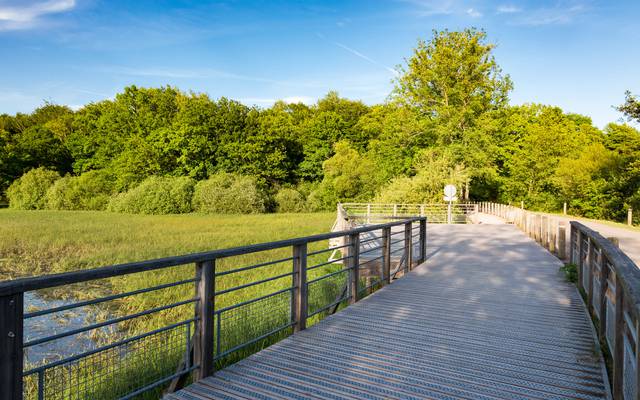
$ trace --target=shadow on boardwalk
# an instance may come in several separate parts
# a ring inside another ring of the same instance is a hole
[[[562,263],[511,225],[443,225],[429,227],[428,261],[404,278],[317,324],[217,373],[213,376],[168,397],[172,399],[273,398],[462,399],[599,399],[607,397],[604,368],[597,350],[590,321],[576,289],[564,281],[558,269]]]

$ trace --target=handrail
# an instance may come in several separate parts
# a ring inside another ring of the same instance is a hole
[[[317,322],[333,310],[356,301],[392,281],[401,270],[406,273],[426,259],[426,217],[414,217],[401,220],[310,236],[83,270],[0,282],[0,399],[21,400],[25,392],[23,386],[27,379],[36,390],[35,399],[44,400],[47,393],[60,391],[79,398],[93,398],[94,382],[88,381],[96,372],[102,385],[117,377],[134,380],[120,387],[121,393],[108,386],[109,395],[125,399],[171,382],[168,391],[177,390],[192,373],[194,381],[212,375],[217,365],[234,361],[291,333],[306,329],[308,321]],[[171,277],[171,283],[142,279],[143,287],[30,312],[24,310],[25,293],[55,287],[166,269],[195,263],[195,270],[175,270],[160,277]],[[146,317],[155,321],[145,332],[127,330],[92,349],[83,349],[57,360],[43,360],[41,365],[24,365],[24,349],[124,323],[131,323]],[[125,298],[129,302],[138,298],[139,309],[126,307],[101,320],[80,322],[81,326],[72,326],[34,338],[25,338],[25,322],[83,307],[103,307]],[[149,377],[127,374],[127,360],[133,359],[132,367],[150,358],[157,359],[158,353],[169,354],[171,371],[153,372]],[[217,271],[218,260],[260,252],[251,263]],[[343,253],[341,258],[326,260],[330,251]],[[173,312],[171,320],[160,319],[163,312]],[[332,239],[343,239],[344,244],[331,246]],[[316,250],[325,241],[331,242],[328,249]],[[392,277],[392,262],[399,265]],[[371,242],[379,240],[381,244],[375,247]],[[398,233],[403,239],[392,240]],[[170,291],[162,298],[161,291]],[[281,251],[288,248],[290,256]],[[176,356],[182,360],[174,365]],[[156,305],[157,299],[167,300]]]
[[[401,221],[367,226],[353,229],[269,242],[203,252],[180,256],[176,256],[115,265],[86,270],[81,270],[63,273],[45,275],[36,277],[20,278],[9,281],[0,282],[0,296],[5,296],[17,293],[48,288],[91,280],[109,278],[117,276],[154,270],[187,264],[203,262],[208,260],[224,258],[296,245],[340,237],[352,233],[359,233],[402,225],[409,221],[414,222],[419,221],[421,217],[406,218]]]
[[[612,377],[612,390],[615,399],[623,399],[637,398],[640,388],[638,361],[640,357],[640,338],[638,326],[640,322],[640,271],[633,261],[622,251],[599,233],[576,221],[571,221],[571,262],[577,266],[578,276],[577,285],[585,293],[587,309],[597,322],[597,335],[609,349],[613,366]]]

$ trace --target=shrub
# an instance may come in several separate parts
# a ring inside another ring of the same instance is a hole
[[[275,197],[278,212],[301,212],[305,211],[306,207],[306,201],[304,196],[297,190],[289,188],[283,188],[278,191]]]
[[[575,264],[571,263],[569,264],[565,264],[564,266],[560,267],[560,271],[564,273],[566,281],[569,282],[576,284],[578,280],[578,274],[577,267]]]
[[[111,173],[105,170],[93,170],[76,177],[67,176],[55,182],[48,190],[46,196],[46,208],[56,210],[105,210],[108,203],[114,191],[115,183],[115,178]]]
[[[117,212],[147,214],[178,214],[191,212],[191,205],[195,183],[193,179],[186,177],[157,177],[153,176],[146,179],[138,186],[131,189],[125,193],[118,194],[112,198],[108,206],[108,210]]]
[[[254,178],[247,176],[225,173],[219,173],[211,176],[209,179],[199,182],[196,186],[193,201],[193,206],[196,211],[208,213],[245,214],[260,213],[265,211],[266,197],[258,188]]]
[[[32,210],[35,209],[43,209],[45,204],[45,196],[49,188],[53,185],[55,181],[59,180],[60,176],[57,172],[41,167],[28,171],[10,185],[6,192],[10,207],[16,209]]]

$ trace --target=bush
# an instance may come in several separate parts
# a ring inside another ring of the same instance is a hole
[[[275,195],[275,199],[277,206],[277,212],[301,212],[305,211],[306,207],[306,201],[304,196],[298,191],[294,189],[288,188],[283,188]]]
[[[191,212],[191,205],[195,183],[193,179],[186,177],[149,177],[143,181],[140,185],[131,189],[125,193],[118,194],[112,198],[108,206],[108,210],[117,212],[147,214],[178,214]]]
[[[110,198],[114,194],[115,178],[111,173],[104,170],[93,170],[76,177],[67,176],[55,182],[48,190],[46,196],[46,208],[56,210],[105,210]]]
[[[219,173],[211,176],[209,179],[199,182],[196,186],[193,201],[193,206],[196,211],[208,213],[243,214],[260,213],[265,211],[266,196],[258,189],[254,178],[247,176],[225,173]]]
[[[564,273],[566,281],[569,282],[576,284],[578,280],[578,274],[577,267],[575,264],[571,263],[569,264],[565,264],[564,266],[560,267],[560,271]]]
[[[53,185],[55,181],[59,180],[60,176],[57,172],[41,167],[28,171],[10,185],[6,193],[11,208],[28,210],[39,209],[43,209],[45,204],[45,196],[49,188]]]

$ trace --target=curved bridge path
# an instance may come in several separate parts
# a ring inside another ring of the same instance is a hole
[[[373,399],[608,399],[608,384],[590,320],[576,288],[565,282],[559,270],[561,262],[511,225],[428,225],[428,261],[403,278],[323,321],[168,397],[172,399],[269,399],[274,398]]]

